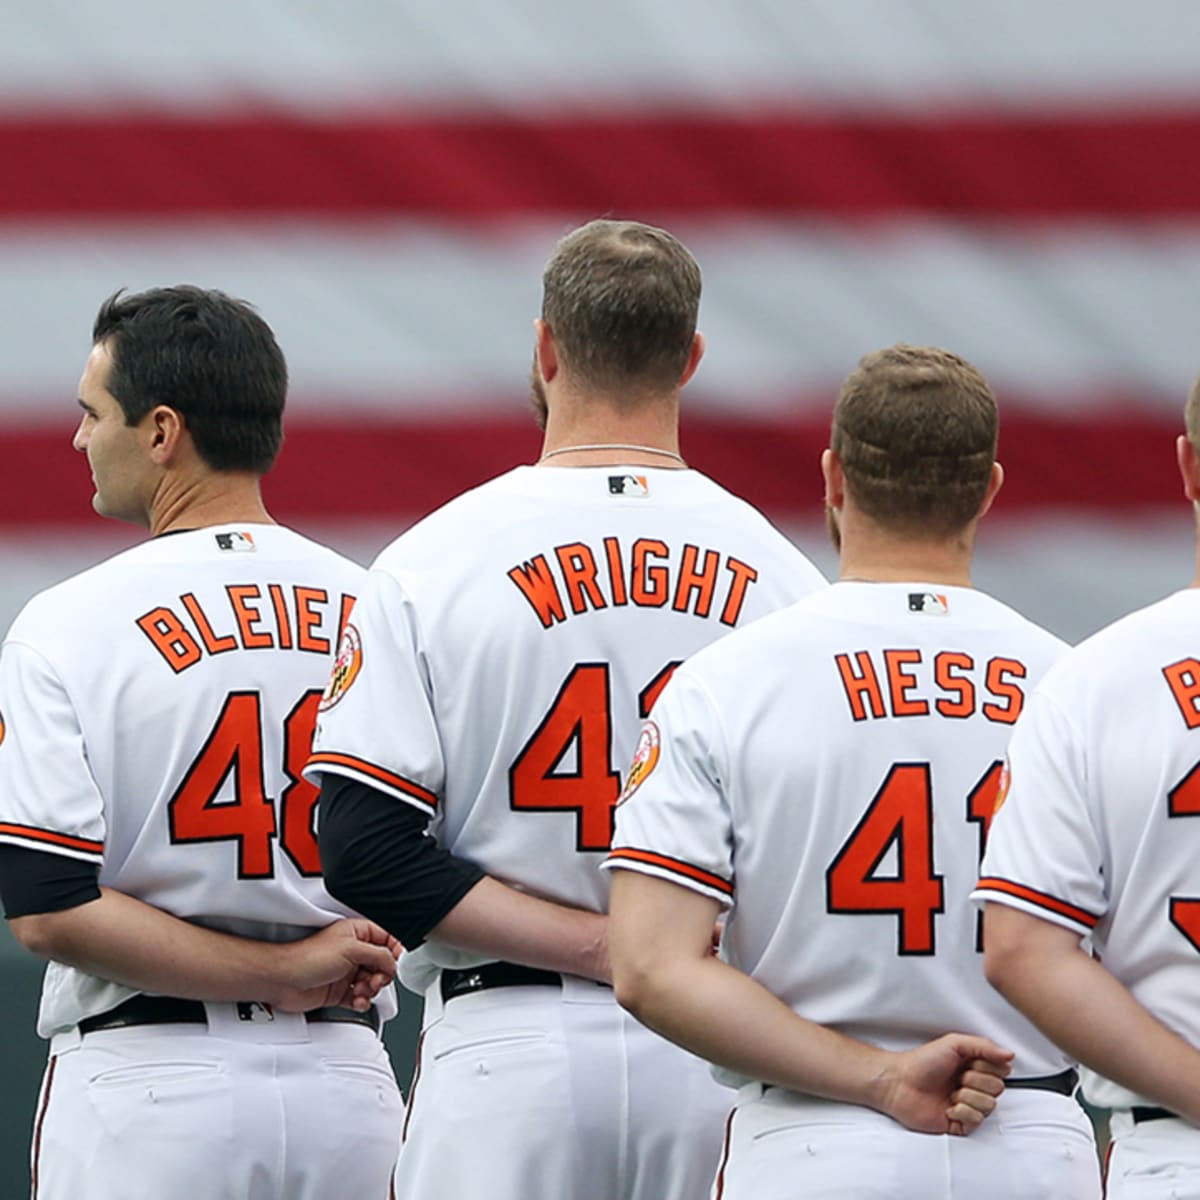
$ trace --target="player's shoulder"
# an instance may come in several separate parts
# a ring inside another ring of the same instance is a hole
[[[1133,675],[1149,664],[1156,671],[1173,659],[1193,657],[1194,632],[1200,622],[1200,589],[1187,588],[1121,616],[1083,640],[1061,657],[1046,677],[1045,689],[1082,687],[1092,694],[1107,688],[1124,690]]]
[[[480,546],[486,544],[487,530],[510,523],[521,507],[519,487],[515,486],[528,467],[518,467],[482,483],[450,499],[402,531],[380,551],[372,565],[373,569],[392,571],[428,563],[448,566],[456,556],[477,554]]]
[[[335,550],[281,525],[236,525],[207,527],[151,538],[119,552],[34,595],[20,611],[8,633],[8,640],[61,642],[73,636],[95,640],[107,622],[123,620],[126,614],[124,599],[140,602],[149,586],[177,576],[177,587],[187,592],[205,572],[207,563],[218,573],[229,572],[248,577],[282,568],[305,576],[305,583],[356,593],[366,575],[365,568]]]

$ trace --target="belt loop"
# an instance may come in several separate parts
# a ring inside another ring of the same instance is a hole
[[[70,1052],[79,1048],[82,1043],[82,1034],[78,1025],[69,1028],[51,1036],[49,1051],[51,1057],[55,1057],[61,1054]]]

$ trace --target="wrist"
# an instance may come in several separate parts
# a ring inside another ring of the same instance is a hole
[[[255,974],[257,982],[256,990],[264,994],[259,998],[265,1003],[280,1007],[285,993],[294,986],[290,943],[261,943],[257,948],[255,967]]]
[[[856,1101],[889,1116],[899,1081],[898,1054],[869,1046],[867,1050],[867,1060],[864,1065],[864,1080],[861,1097]]]

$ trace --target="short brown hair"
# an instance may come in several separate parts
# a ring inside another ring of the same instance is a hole
[[[998,431],[997,403],[991,388],[978,370],[959,356],[942,349],[901,344],[866,355],[842,386],[833,416],[831,447],[842,464],[848,491],[857,506],[876,523],[901,533],[947,537],[961,530],[979,515],[995,459]]]
[[[667,231],[633,221],[595,220],[569,233],[559,243],[544,272],[542,317],[551,329],[567,370],[582,383],[613,393],[632,386],[662,391],[677,386],[687,363],[695,333],[701,289],[701,270],[688,249]]]

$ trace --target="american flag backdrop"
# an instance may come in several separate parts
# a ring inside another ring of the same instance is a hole
[[[525,394],[542,264],[565,229],[595,215],[630,216],[667,225],[693,248],[706,274],[702,318],[710,353],[685,394],[684,452],[690,460],[808,537],[822,494],[816,464],[838,382],[865,351],[898,341],[947,345],[981,366],[1002,399],[1001,455],[1008,471],[980,581],[1073,637],[1191,577],[1190,522],[1174,473],[1171,441],[1200,353],[1200,12],[1193,0],[1019,0],[449,0],[420,6],[399,0],[209,0],[203,5],[4,0],[0,12],[0,612],[5,623],[27,593],[132,538],[91,515],[89,474],[68,444],[94,309],[112,289],[192,281],[253,300],[277,331],[293,373],[286,447],[265,491],[275,516],[364,552],[456,492],[537,453]]]

